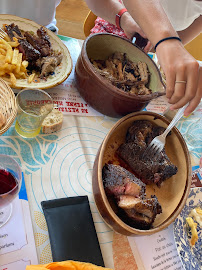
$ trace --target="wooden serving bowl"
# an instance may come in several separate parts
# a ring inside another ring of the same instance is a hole
[[[105,115],[112,117],[120,117],[133,112],[142,110],[152,99],[165,94],[165,89],[159,70],[153,60],[148,55],[135,45],[129,41],[118,36],[107,33],[100,33],[98,34],[90,35],[83,43],[82,49],[77,61],[75,69],[75,80],[77,88],[84,100],[96,110]],[[129,59],[136,63],[139,61],[145,62],[147,64],[150,74],[150,78],[148,87],[152,90],[152,94],[146,95],[134,95],[117,88],[99,74],[90,61],[90,59],[99,60],[105,60],[115,52],[119,52],[126,53]]]
[[[160,188],[153,184],[146,187],[146,195],[156,195],[162,207],[162,213],[157,216],[151,229],[147,230],[142,230],[131,227],[125,223],[117,216],[113,210],[113,205],[110,205],[109,201],[105,193],[102,177],[102,169],[105,163],[111,163],[120,165],[120,161],[115,154],[116,149],[125,141],[125,136],[128,129],[135,120],[148,120],[155,124],[166,128],[170,122],[164,117],[158,114],[150,112],[136,112],[128,115],[120,119],[112,128],[103,141],[98,152],[94,163],[93,172],[93,177],[92,181],[94,198],[99,212],[106,223],[113,229],[119,233],[126,235],[138,234],[141,235],[146,235],[155,233],[165,228],[173,222],[182,210],[189,194],[191,182],[191,164],[188,149],[184,140],[177,128],[173,128],[170,136],[167,137],[166,142],[165,150],[172,163],[176,165],[178,169],[177,174],[166,180],[162,183]]]

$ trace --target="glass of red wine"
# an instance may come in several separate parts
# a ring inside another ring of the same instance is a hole
[[[12,214],[12,202],[17,196],[20,190],[21,186],[22,176],[22,172],[20,167],[16,161],[14,159],[7,155],[0,155],[0,227],[2,227],[10,218]]]

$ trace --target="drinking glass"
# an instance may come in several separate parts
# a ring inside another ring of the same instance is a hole
[[[22,176],[22,172],[20,167],[16,161],[14,159],[7,155],[0,155],[0,227],[2,227],[10,218],[12,214],[12,202],[17,196],[20,190],[21,186]]]
[[[16,98],[17,108],[17,117],[15,127],[17,133],[23,137],[28,138],[32,138],[38,135],[40,131],[42,123],[45,117],[52,111],[53,107],[53,101],[50,95],[44,91],[39,89],[26,89],[19,92]]]

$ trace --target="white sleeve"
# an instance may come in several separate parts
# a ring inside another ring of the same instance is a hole
[[[161,3],[167,15],[173,26],[176,31],[180,31],[185,29],[191,25],[195,19],[197,19],[201,14],[202,16],[202,1],[188,0],[161,0]]]

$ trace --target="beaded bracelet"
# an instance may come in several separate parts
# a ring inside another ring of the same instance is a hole
[[[175,36],[171,36],[171,37],[164,38],[158,41],[155,46],[154,49],[156,51],[157,46],[164,41],[173,39],[180,40],[178,41],[182,42],[180,38]]]

